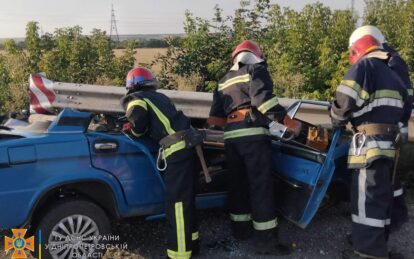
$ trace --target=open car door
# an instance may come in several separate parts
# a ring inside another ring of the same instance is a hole
[[[276,173],[275,184],[277,208],[284,217],[303,228],[307,226],[316,213],[322,201],[333,176],[335,168],[336,147],[341,134],[340,129],[331,134],[328,147],[325,151],[320,151],[307,145],[305,140],[304,143],[293,140],[286,140],[274,141],[272,143],[274,168]],[[317,105],[321,106],[321,113],[326,112],[328,104],[324,102],[303,101],[299,101],[288,108],[288,115],[294,119],[302,104],[311,105]],[[302,120],[307,128],[313,125]]]

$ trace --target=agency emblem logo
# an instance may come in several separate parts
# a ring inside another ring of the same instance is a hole
[[[27,231],[27,229],[12,229],[13,237],[14,238],[7,237],[6,235],[5,240],[5,251],[8,252],[9,250],[13,250],[12,259],[19,258],[27,258],[27,256],[25,252],[25,248],[31,251],[34,251],[34,236],[28,237],[30,238],[25,239],[25,235]]]

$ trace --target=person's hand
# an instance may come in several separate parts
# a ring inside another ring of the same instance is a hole
[[[123,124],[122,130],[123,132],[128,134],[131,133],[132,128],[132,124],[131,122],[127,122]]]

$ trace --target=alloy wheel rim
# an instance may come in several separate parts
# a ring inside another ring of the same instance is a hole
[[[96,248],[96,246],[99,242],[99,229],[96,223],[90,217],[83,215],[77,215],[79,214],[66,217],[59,221],[53,228],[48,239],[49,252],[54,259],[86,258],[87,258],[89,254],[93,253]]]

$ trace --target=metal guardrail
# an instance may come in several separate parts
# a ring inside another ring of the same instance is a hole
[[[50,105],[54,108],[69,108],[100,113],[125,113],[120,104],[121,98],[125,95],[126,91],[124,87],[107,86],[54,82],[50,81],[45,78],[42,78],[49,89],[53,89],[55,95],[55,99]],[[182,91],[170,90],[157,90],[170,98],[175,104],[177,109],[181,110],[188,116],[192,118],[207,119],[213,98],[211,93]],[[309,104],[303,104],[297,116],[307,121],[311,121],[316,124],[327,124],[331,122],[326,107]],[[296,101],[295,99],[280,98],[279,102],[282,106],[287,107]],[[414,116],[411,117],[409,129],[410,140],[414,141]],[[31,85],[30,87],[36,87]]]
[[[55,102],[51,105],[56,108],[71,108],[103,113],[125,113],[120,103],[121,98],[125,95],[126,91],[124,88],[120,87],[77,84],[54,82],[54,89],[56,96]],[[207,118],[210,108],[212,100],[212,93],[193,92],[170,90],[157,90],[160,92],[168,96],[175,104],[178,109],[183,111],[188,116],[194,118]]]

